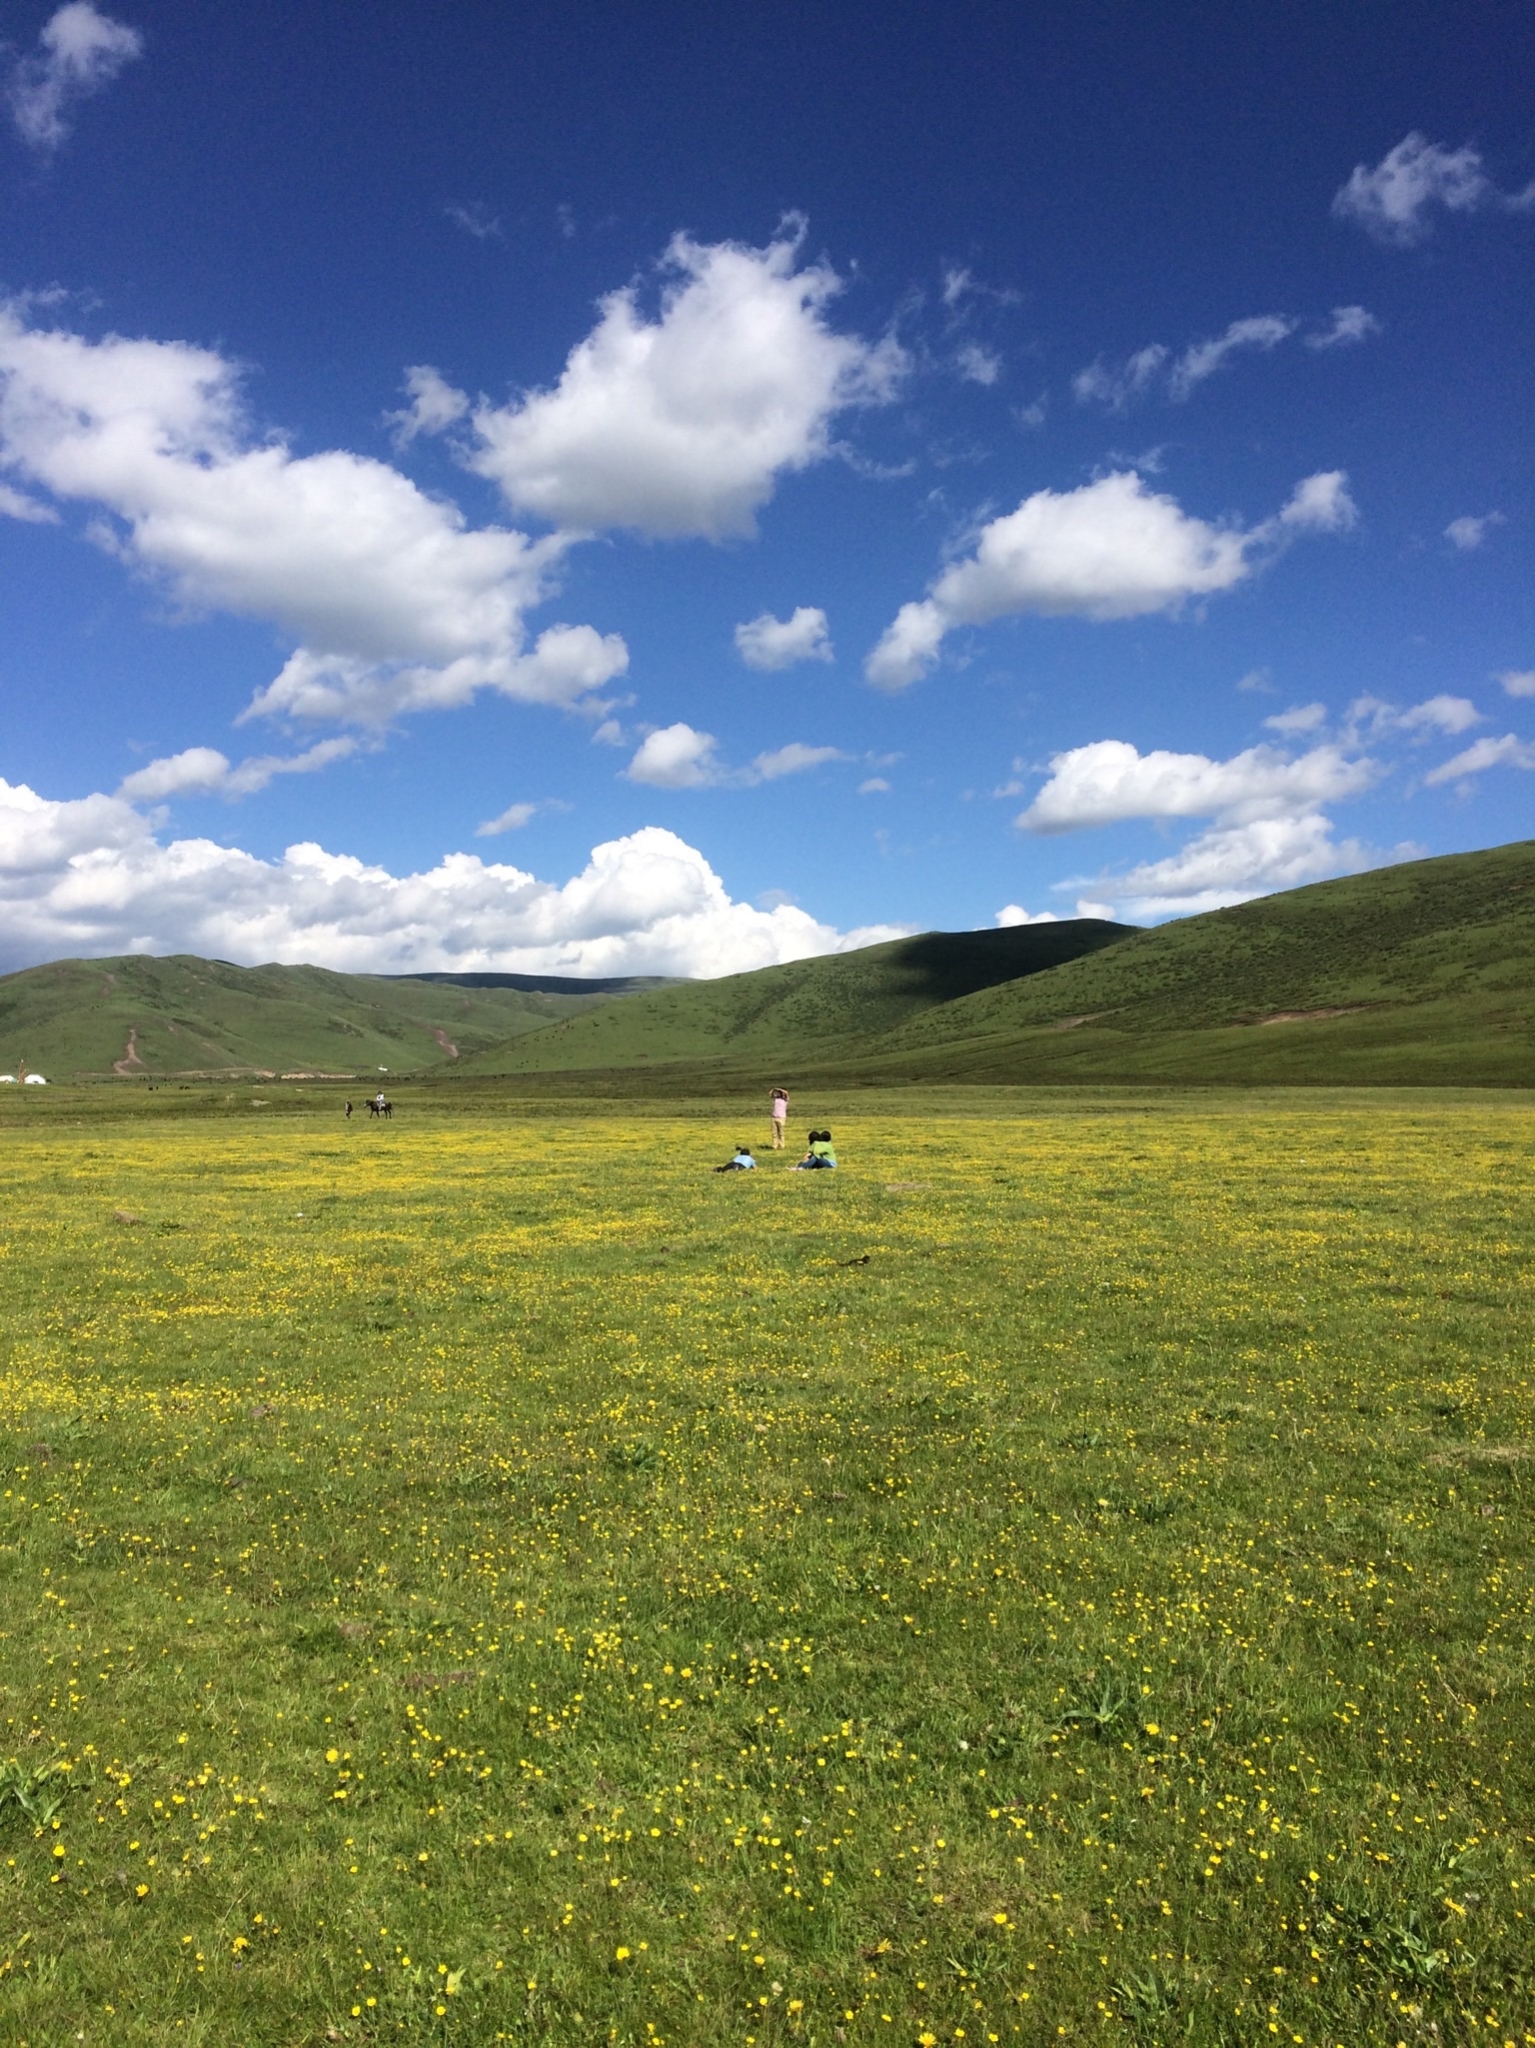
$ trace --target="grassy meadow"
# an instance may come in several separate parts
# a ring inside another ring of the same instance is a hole
[[[753,1127],[708,1106],[517,1105],[400,1088],[393,1124],[343,1123],[329,1093],[288,1091],[266,1108],[101,1090],[6,1091],[0,1127],[0,2030],[10,2044],[731,2044],[1435,2044],[1535,2042],[1531,1258],[1535,1105],[1511,1095],[891,1093],[795,1104],[838,1135],[836,1175],[709,1173]]]

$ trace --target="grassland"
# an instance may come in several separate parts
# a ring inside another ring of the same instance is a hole
[[[58,1090],[0,1099],[0,1995],[8,2044],[690,2044],[1412,2044],[1534,2042],[1531,1454],[1532,1110],[1520,1096],[1038,1094],[973,1089],[919,1097],[803,1100],[839,1137],[837,1175],[708,1173],[745,1127],[696,1110],[549,1109],[406,1089],[394,1125],[343,1127],[321,1091],[205,1114],[194,1097]]]
[[[1075,919],[1046,925],[967,932],[932,932],[836,955],[803,960],[721,978],[673,985],[552,1026],[527,1043],[496,1047],[462,1063],[464,1074],[531,1075],[595,1068],[633,1070],[660,1061],[688,1074],[716,1065],[730,1072],[854,1056],[909,1021],[974,994],[1042,975],[1127,938],[1133,928],[1095,919]]]
[[[466,1071],[519,1074],[528,1086],[569,1087],[569,1069],[589,1068],[585,1086],[623,1096],[711,1088],[727,1095],[757,1081],[811,1079],[831,1088],[908,1082],[993,1084],[1458,1085],[1528,1086],[1535,1077],[1535,841],[1409,864],[1299,889],[1136,933],[1111,925],[1092,927],[1096,944],[970,988],[930,989],[902,1012],[837,984],[881,969],[884,949],[668,991],[532,1034],[465,1063]],[[1048,943],[1050,934],[1089,928],[1063,925],[1007,934],[931,935]]]
[[[53,1080],[90,1075],[146,1080],[170,1075],[231,1071],[401,1072],[445,1063],[601,1005],[602,996],[340,974],[314,967],[271,965],[251,969],[189,956],[134,956],[94,960],[66,960],[0,977],[0,1070],[15,1073],[22,1062]]]

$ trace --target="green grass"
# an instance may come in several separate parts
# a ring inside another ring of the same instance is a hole
[[[588,1098],[541,1112],[476,1089],[403,1088],[393,1126],[341,1126],[334,1091],[283,1092],[259,1111],[110,1089],[0,1098],[0,1991],[7,2044],[710,2043],[1443,2043],[1534,2040],[1531,1476],[1532,1109],[1517,1095],[941,1091],[803,1102],[838,1135],[837,1175],[708,1172],[752,1128],[705,1104],[618,1112]]]
[[[560,1090],[559,1069],[589,1067],[588,1088],[617,1095],[736,1091],[778,1079],[844,1087],[910,1082],[995,1084],[1450,1085],[1527,1086],[1535,1075],[1535,841],[1373,871],[1138,932],[1099,925],[1095,949],[974,990],[935,991],[905,1014],[844,998],[838,981],[879,969],[889,948],[673,990],[541,1032],[465,1063],[469,1072],[503,1071]],[[970,937],[1046,942],[1063,925]],[[758,991],[773,1030],[759,1039],[752,1006]]]
[[[680,984],[635,997],[464,1061],[465,1074],[535,1075],[591,1068],[623,1071],[656,1063],[685,1063],[689,1070],[719,1062],[733,1072],[849,1055],[910,1019],[980,991],[1039,975],[1126,938],[1131,928],[1099,920],[1069,920],[1051,925],[956,933],[934,932],[841,954],[800,961],[707,981]]]
[[[188,956],[127,956],[97,960],[66,960],[0,977],[0,1071],[17,1072],[20,1062],[52,1079],[111,1075],[119,1061],[123,1078],[146,1080],[191,1072],[315,1070],[374,1076],[381,1067],[396,1073],[444,1063],[602,1004],[600,997],[339,974],[313,967],[270,965],[251,969]]]

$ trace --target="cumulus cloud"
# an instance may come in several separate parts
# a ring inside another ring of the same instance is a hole
[[[1319,702],[1296,707],[1266,718],[1263,722],[1265,727],[1287,737],[1314,731],[1326,722],[1326,707]]]
[[[1374,764],[1327,743],[1295,758],[1269,745],[1254,747],[1222,762],[1203,755],[1154,750],[1143,755],[1131,743],[1104,739],[1052,756],[1048,781],[1016,822],[1035,833],[1059,833],[1135,819],[1216,816],[1233,825],[1305,812],[1322,803],[1363,791],[1377,778]]]
[[[1346,474],[1340,470],[1315,474],[1299,483],[1279,515],[1279,524],[1292,530],[1336,533],[1350,529],[1357,523],[1358,510],[1348,491]]]
[[[745,768],[731,769],[719,757],[715,737],[681,721],[647,735],[623,774],[633,782],[666,789],[694,789],[720,786],[745,787],[773,781],[849,757],[832,746],[813,747],[797,741],[760,754]]]
[[[830,662],[834,658],[825,611],[818,607],[800,606],[787,621],[766,613],[735,628],[734,642],[741,659],[753,669],[776,672],[807,660]]]
[[[1460,734],[1483,720],[1471,700],[1442,692],[1405,710],[1367,693],[1353,701],[1348,708],[1343,729],[1346,744],[1353,746],[1388,735],[1404,732],[1421,737],[1432,731],[1450,735]]]
[[[536,802],[527,801],[514,803],[492,820],[485,821],[476,828],[476,836],[489,837],[524,828],[538,812],[539,806]]]
[[[623,773],[632,782],[665,789],[702,788],[718,783],[726,773],[718,755],[716,737],[680,721],[647,734]]]
[[[773,781],[788,775],[801,773],[830,762],[849,758],[841,750],[831,746],[812,747],[799,742],[791,742],[779,748],[759,754],[745,772],[746,778],[752,781]]]
[[[963,380],[987,387],[993,386],[999,381],[1003,367],[1000,355],[981,344],[972,342],[961,346],[956,355],[955,363]]]
[[[1310,333],[1305,338],[1305,345],[1315,351],[1360,343],[1381,331],[1381,322],[1364,307],[1356,304],[1333,308],[1330,326]]]
[[[460,705],[485,688],[522,701],[568,705],[625,671],[628,653],[621,639],[584,626],[553,626],[526,650],[522,615],[547,596],[568,537],[532,538],[500,527],[470,529],[456,507],[426,495],[390,465],[342,451],[296,456],[280,439],[254,436],[243,417],[236,369],[219,354],[187,344],[110,336],[95,343],[67,331],[38,329],[15,303],[0,308],[0,466],[57,497],[101,508],[93,535],[123,561],[161,581],[184,604],[270,621],[299,645],[279,676],[254,699],[249,712],[378,725],[408,710]]]
[[[1007,904],[995,913],[994,924],[1001,929],[1059,922],[1058,914],[1046,911],[1033,914],[1017,904]]]
[[[40,32],[38,53],[18,60],[12,68],[7,89],[13,120],[23,141],[46,151],[60,146],[69,133],[66,114],[72,105],[111,84],[124,66],[142,54],[143,42],[139,31],[100,13],[90,0],[70,0],[50,17]]]
[[[1137,921],[1200,913],[1345,872],[1359,872],[1389,859],[1414,857],[1420,849],[1403,847],[1384,857],[1353,840],[1337,842],[1330,821],[1321,813],[1307,812],[1297,816],[1256,819],[1240,825],[1219,825],[1201,833],[1177,852],[1160,860],[1142,863],[1120,876],[1094,877],[1093,886],[1106,900],[1094,913]]]
[[[1422,779],[1430,787],[1465,780],[1488,769],[1507,766],[1523,769],[1535,769],[1535,744],[1522,741],[1512,734],[1499,738],[1483,737],[1448,761],[1428,772]]]
[[[1535,670],[1506,670],[1498,673],[1495,678],[1508,695],[1518,698],[1535,697]]]
[[[1191,599],[1228,590],[1244,580],[1289,532],[1339,530],[1356,516],[1342,471],[1304,479],[1278,517],[1250,530],[1213,525],[1183,511],[1172,497],[1151,491],[1136,471],[1118,472],[1069,492],[1039,491],[980,530],[973,552],[941,572],[926,598],[904,605],[864,664],[869,681],[896,690],[916,681],[933,666],[945,635],[956,627],[1024,613],[1112,620],[1174,611]]]
[[[1471,552],[1480,548],[1491,530],[1505,522],[1504,515],[1496,510],[1481,516],[1465,515],[1452,520],[1444,531],[1444,536],[1458,552]]]
[[[258,792],[279,775],[314,773],[354,752],[358,743],[353,737],[339,737],[319,742],[295,757],[270,755],[249,758],[235,766],[221,751],[205,746],[192,747],[172,756],[159,758],[127,776],[120,785],[116,796],[133,803],[160,803],[180,795],[213,794],[234,798]]]
[[[1221,335],[1189,346],[1180,356],[1170,372],[1169,385],[1172,396],[1179,400],[1187,399],[1198,385],[1216,373],[1233,354],[1248,349],[1270,351],[1294,333],[1298,323],[1288,316],[1267,315],[1243,318],[1231,322]]]
[[[0,482],[0,515],[25,523],[59,524],[59,516],[54,509]]]
[[[560,885],[465,853],[452,853],[427,872],[402,876],[314,844],[296,844],[272,862],[201,838],[161,842],[148,820],[121,798],[96,795],[72,802],[51,802],[24,786],[0,782],[0,966],[5,971],[68,955],[187,952],[242,962],[311,962],[347,972],[393,973],[452,969],[604,975],[642,974],[715,976],[902,937],[906,927],[882,925],[843,933],[789,904],[767,910],[733,900],[703,855],[670,832],[652,826],[596,847],[583,871]]]
[[[464,393],[455,389],[430,364],[407,367],[404,387],[409,402],[406,408],[386,415],[396,447],[403,449],[419,436],[440,434],[466,415],[470,408],[470,401]]]
[[[468,458],[475,469],[496,482],[512,506],[566,528],[626,527],[656,537],[748,535],[781,474],[802,469],[828,455],[830,420],[849,406],[883,402],[893,395],[906,361],[892,340],[875,344],[832,330],[825,313],[841,282],[825,262],[801,266],[797,231],[758,249],[731,242],[705,245],[679,234],[665,252],[660,317],[647,319],[635,285],[604,298],[597,326],[571,353],[557,384],[500,407],[483,402],[473,413],[478,443]]]
[[[1419,131],[1410,132],[1373,167],[1358,164],[1332,200],[1333,216],[1362,228],[1372,238],[1388,246],[1410,247],[1430,237],[1438,213],[1468,214],[1488,210],[1523,212],[1535,207],[1535,181],[1518,193],[1503,191],[1487,173],[1481,153],[1469,144],[1455,151],[1431,142]]]

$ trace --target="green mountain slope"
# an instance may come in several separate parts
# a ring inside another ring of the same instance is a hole
[[[1110,953],[1065,964],[1048,976],[977,994],[910,1022],[870,1051],[883,1068],[978,1079],[1242,1081],[1522,1081],[1535,1079],[1535,841],[1407,864],[1277,895],[1137,934]]]
[[[776,1061],[854,1053],[914,1015],[1020,976],[1031,976],[1124,939],[1132,928],[1096,920],[1072,920],[1055,924],[963,933],[936,933],[705,982],[679,984],[617,1003],[461,1062],[464,1072],[511,1075],[720,1062],[768,1067]]]
[[[904,999],[894,992],[899,946],[644,997],[464,1063],[474,1071],[521,1072],[527,1086],[554,1093],[581,1067],[583,1090],[607,1093],[737,1091],[767,1080],[847,1086],[909,1082],[1044,1084],[1535,1084],[1535,841],[1414,863],[1308,887],[1140,932],[1100,926],[1092,950],[963,992]],[[1030,941],[1071,931],[1059,925],[956,939]]]
[[[0,977],[0,1071],[15,1073],[21,1063],[52,1078],[119,1074],[126,1077],[235,1071],[359,1073],[400,1072],[449,1062],[604,1003],[603,997],[338,974],[308,966],[242,967],[185,956],[68,960]]]

